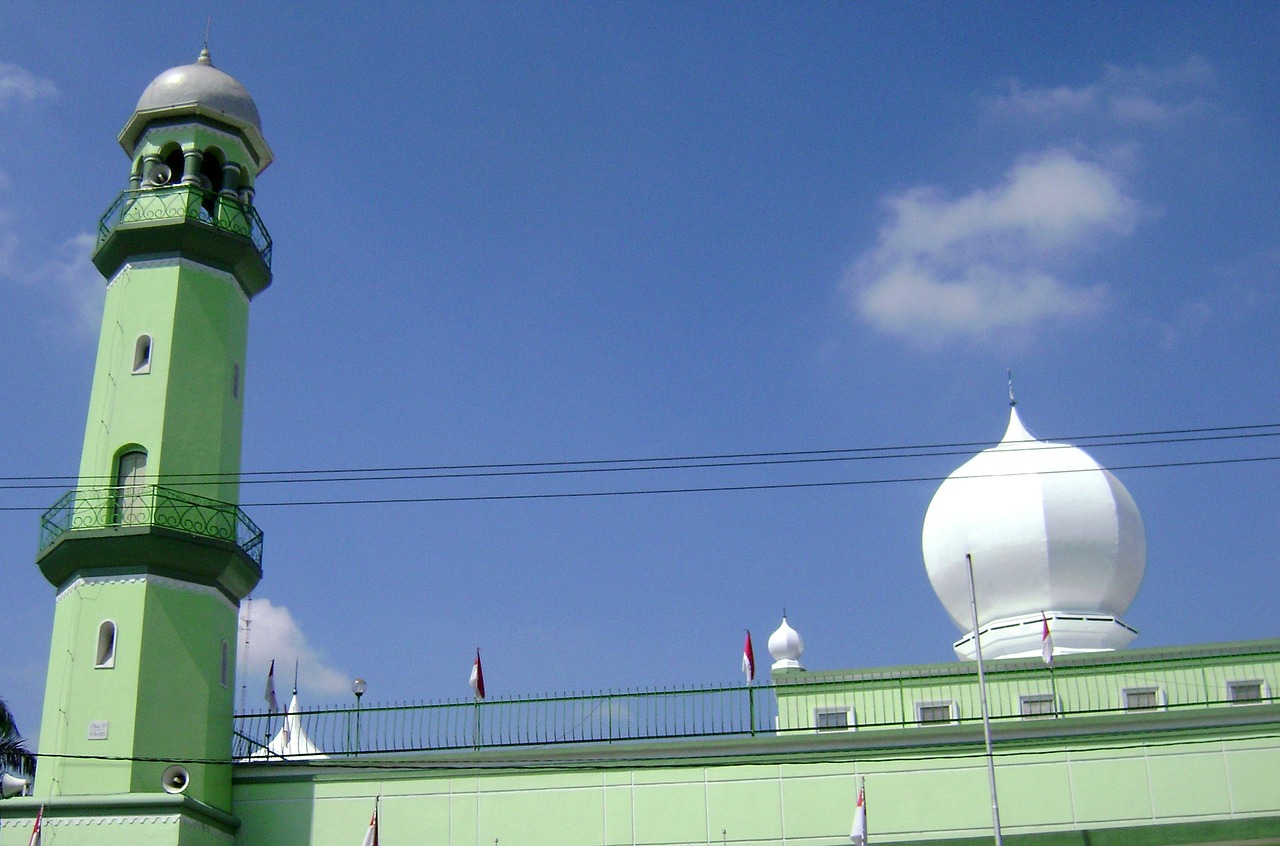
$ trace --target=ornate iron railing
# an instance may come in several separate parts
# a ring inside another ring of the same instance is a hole
[[[806,674],[748,688],[743,686],[394,705],[362,708],[305,709],[289,719],[326,756],[592,742],[629,742],[919,728],[923,741],[936,725],[976,725],[981,722],[976,675],[971,663],[854,674]],[[1097,664],[1085,659],[1050,670],[1038,660],[1005,663],[987,672],[992,721],[1002,724],[1072,718],[1217,708],[1242,708],[1280,702],[1280,651],[1273,642],[1252,652],[1218,658],[1201,656]],[[286,718],[282,714],[252,713],[235,716],[235,757],[269,757],[263,749],[278,735]]]
[[[270,236],[255,208],[234,197],[203,189],[197,186],[179,184],[160,188],[130,189],[123,192],[100,219],[97,242],[100,247],[118,225],[129,223],[160,221],[185,218],[250,239],[269,268],[271,263],[272,243]]]
[[[234,543],[261,567],[263,533],[243,511],[234,505],[194,494],[158,485],[130,485],[121,487],[72,490],[66,494],[41,517],[40,552],[44,551],[68,531],[143,526],[160,526],[200,536]]]

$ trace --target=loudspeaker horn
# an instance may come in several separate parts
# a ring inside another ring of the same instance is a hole
[[[29,779],[16,777],[7,772],[0,773],[0,798],[9,798],[20,795],[24,793],[29,784]]]
[[[149,186],[158,187],[168,184],[172,177],[172,171],[167,165],[159,164],[152,168],[146,177],[146,182]]]
[[[183,793],[187,788],[190,782],[190,776],[188,771],[180,765],[172,765],[163,772],[161,782],[163,789],[167,792],[173,794]]]

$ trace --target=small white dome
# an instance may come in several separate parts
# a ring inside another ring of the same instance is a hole
[[[251,126],[261,131],[261,122],[257,107],[245,87],[235,79],[212,65],[207,48],[204,48],[195,63],[172,68],[159,75],[144,91],[135,109],[139,112],[183,106],[201,106],[210,111],[222,113],[236,126]]]
[[[1038,653],[1041,613],[1092,616],[1110,635],[1095,632],[1075,645],[1065,629],[1053,636],[1059,652],[1118,648],[1132,639],[1134,632],[1115,618],[1126,611],[1141,584],[1146,558],[1145,531],[1136,505],[1121,482],[1080,448],[1036,440],[1025,428],[1014,409],[1002,442],[970,459],[942,483],[929,506],[923,526],[922,547],[929,580],[942,603],[961,632],[972,633],[966,555],[972,556],[984,656],[996,658]],[[987,629],[1017,629],[991,638],[1005,644],[988,646]]]
[[[799,662],[804,650],[803,638],[788,624],[785,615],[778,629],[770,635],[768,642],[768,649],[771,656],[775,659],[771,669],[775,670],[786,669],[804,669]]]

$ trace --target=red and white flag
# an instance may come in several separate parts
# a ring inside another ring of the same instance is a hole
[[[485,699],[485,689],[483,673],[479,649],[477,649],[476,656],[471,672],[469,682],[474,694],[475,699]]]
[[[857,846],[867,846],[867,826],[865,800],[865,781],[860,785],[857,798],[855,812],[850,836],[851,842]]]
[[[754,680],[755,672],[755,661],[753,648],[750,631],[747,630],[742,659],[742,670],[746,677],[748,684]]]
[[[1042,611],[1042,620],[1043,624],[1042,633],[1042,660],[1047,665],[1052,665],[1054,650],[1052,639],[1046,615]]]
[[[379,835],[378,830],[378,814],[377,803],[375,807],[368,829],[362,842],[362,846],[378,846]]]
[[[279,705],[276,693],[274,675],[274,658],[271,662],[267,679],[265,692],[264,695],[269,708],[270,712],[274,713],[279,711]]]
[[[39,809],[34,823],[32,832],[29,841],[28,846],[40,846],[41,841],[42,819],[44,807],[43,804]]]

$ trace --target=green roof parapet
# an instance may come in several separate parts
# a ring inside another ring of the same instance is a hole
[[[375,706],[304,709],[288,716],[265,712],[236,714],[234,757],[241,762],[277,762],[284,759],[266,751],[268,739],[289,719],[324,756],[337,756],[555,746],[564,744],[681,741],[694,739],[823,736],[834,744],[841,735],[869,747],[940,744],[981,744],[981,718],[978,710],[976,668],[972,661],[863,671],[799,674],[761,685],[620,691],[544,697],[513,697]],[[1197,726],[1207,719],[1248,729],[1276,719],[1280,701],[1280,639],[1144,651],[1089,653],[1061,657],[1052,671],[1039,658],[996,661],[987,679],[993,703],[992,721],[1004,736],[1023,739],[1058,734],[1121,734],[1155,725]]]

